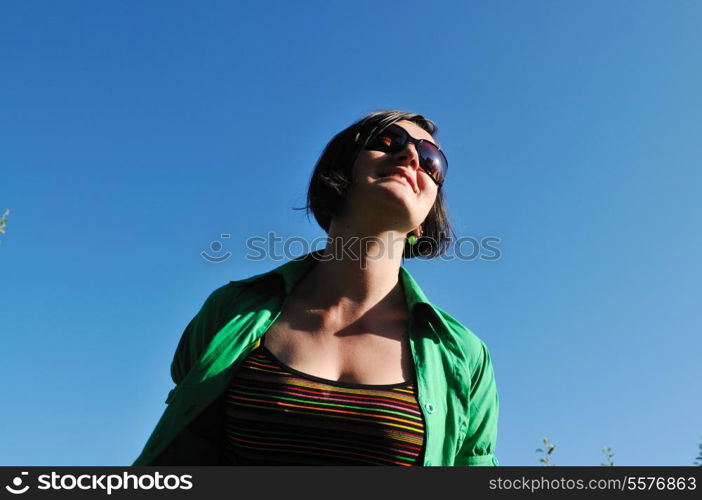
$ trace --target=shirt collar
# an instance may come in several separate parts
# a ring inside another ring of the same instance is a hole
[[[265,273],[253,276],[247,279],[241,280],[238,282],[250,282],[274,276],[282,280],[285,296],[289,296],[295,285],[313,266],[321,258],[322,251],[314,251],[285,263],[272,270]],[[433,306],[424,293],[405,267],[400,266],[399,276],[403,286],[408,309],[413,315],[418,304],[425,304],[438,315]]]

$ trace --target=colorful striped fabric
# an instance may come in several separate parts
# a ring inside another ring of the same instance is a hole
[[[282,363],[262,344],[248,355],[233,378],[222,400],[226,429],[222,451],[224,465],[422,465],[424,439],[424,422],[417,402],[414,381],[388,385],[369,385],[338,382],[319,378],[295,370]]]

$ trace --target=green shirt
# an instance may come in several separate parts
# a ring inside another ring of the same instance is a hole
[[[188,325],[179,342],[171,367],[171,374],[176,386],[168,395],[166,408],[140,455],[132,465],[217,465],[215,444],[192,429],[196,419],[200,428],[207,428],[206,417],[213,411],[214,403],[225,390],[239,363],[258,345],[263,334],[279,315],[296,283],[319,260],[320,252],[313,252],[270,271],[220,287],[208,297],[201,309]],[[399,278],[403,287],[409,313],[409,341],[416,373],[418,401],[425,421],[424,466],[468,466],[499,465],[495,452],[499,403],[490,356],[486,345],[476,335],[454,318],[431,303],[405,268],[400,266]]]

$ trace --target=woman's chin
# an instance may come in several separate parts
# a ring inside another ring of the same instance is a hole
[[[360,203],[372,213],[389,217],[395,220],[399,217],[405,219],[412,219],[412,209],[417,207],[417,200],[413,192],[409,186],[397,181],[382,181],[361,185],[355,186],[354,192],[350,193],[349,200],[352,203]]]
[[[414,194],[414,190],[407,180],[397,176],[393,175],[394,176],[381,177],[374,183],[377,184],[392,186],[398,186],[399,188],[407,190],[413,194]]]
[[[413,192],[409,186],[404,186],[397,182],[392,183],[386,183],[382,185],[385,197],[393,203],[399,203],[404,206],[406,211],[410,211],[411,206],[416,206],[417,201]]]

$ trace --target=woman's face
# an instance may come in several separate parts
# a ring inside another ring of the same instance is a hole
[[[363,150],[359,153],[353,166],[353,186],[349,193],[348,206],[354,210],[364,210],[364,216],[371,217],[375,220],[385,217],[395,226],[407,232],[419,226],[427,216],[437,197],[438,186],[419,164],[419,158],[414,144],[408,142],[403,150],[393,153]],[[412,137],[437,143],[430,134],[415,123],[405,120],[394,123],[406,130]]]

